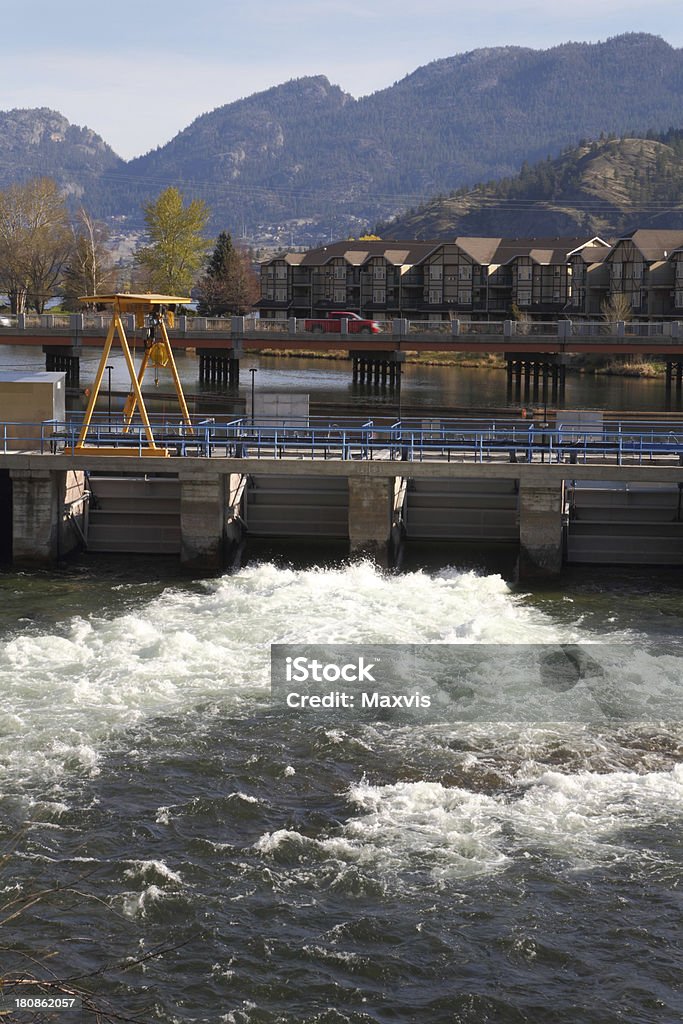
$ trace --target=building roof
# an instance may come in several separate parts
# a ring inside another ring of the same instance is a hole
[[[586,264],[593,264],[600,263],[604,260],[606,255],[611,251],[611,247],[607,243],[603,246],[595,246],[589,245],[578,249],[569,255],[576,255],[581,257]]]
[[[679,230],[637,229],[627,235],[622,237],[615,243],[615,247],[622,242],[629,240],[637,247],[646,261],[650,262],[668,258],[673,251],[683,246],[683,231]]]
[[[542,264],[566,263],[569,254],[581,249],[587,244],[595,240],[595,236],[583,237],[505,238],[501,239],[493,260],[496,264],[501,265],[521,256],[527,256]]]
[[[415,264],[425,258],[440,242],[430,241],[426,242],[386,240],[372,240],[364,241],[348,240],[346,241],[333,243],[310,250],[303,256],[302,265],[318,266],[336,258],[342,258],[354,266],[360,266],[373,256],[382,256],[395,265]]]

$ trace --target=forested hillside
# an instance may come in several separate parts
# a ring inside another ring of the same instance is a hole
[[[472,188],[462,188],[446,197],[440,197],[376,228],[385,237],[434,238],[458,235],[508,236],[573,235],[585,232],[616,236],[637,227],[683,228],[683,130],[671,130],[665,133],[641,138],[602,139],[570,147],[556,160],[547,159],[532,165],[525,162],[519,174]]]

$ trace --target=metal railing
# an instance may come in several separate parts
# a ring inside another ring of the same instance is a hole
[[[152,421],[155,444],[177,457],[260,459],[362,460],[466,462],[481,463],[493,461],[583,464],[601,462],[613,465],[656,463],[683,465],[683,432],[678,424],[632,424],[627,421],[604,426],[548,425],[506,420],[489,421],[395,422],[383,426],[371,420],[357,421],[318,422],[307,419],[251,423],[247,417],[223,422],[195,418],[190,426],[173,418],[158,416]],[[65,420],[50,420],[32,424],[13,422],[0,423],[0,452],[5,454],[21,452],[59,453],[76,446],[81,428],[81,419],[76,417]],[[139,422],[126,430],[122,418],[100,416],[91,426],[85,443],[97,455],[97,449],[135,448],[141,457],[149,444],[144,427]]]

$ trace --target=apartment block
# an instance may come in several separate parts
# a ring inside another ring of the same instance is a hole
[[[282,253],[261,264],[261,299],[257,305],[262,317],[317,317],[337,308],[380,319],[403,317],[423,320],[476,319],[502,319],[521,314],[537,319],[599,317],[609,300],[633,317],[683,317],[683,232],[638,230],[612,244],[598,236],[518,239],[486,237],[458,237],[449,241],[349,241],[333,243],[301,253]]]

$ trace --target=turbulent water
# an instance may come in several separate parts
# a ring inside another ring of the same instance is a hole
[[[564,595],[517,593],[498,577],[453,569],[387,575],[364,563],[324,569],[292,569],[264,563],[211,582],[129,581],[84,568],[55,576],[0,575],[0,806],[4,858],[0,883],[3,973],[74,979],[115,1012],[148,1022],[228,1022],[232,1024],[432,1024],[609,1024],[682,1020],[680,938],[681,820],[683,812],[683,726],[653,719],[654,696],[663,674],[672,697],[683,670],[683,602],[676,583],[633,586],[569,585]],[[473,724],[311,719],[284,714],[268,701],[271,643],[521,644],[596,643],[605,639],[633,649],[628,711],[613,723]]]

